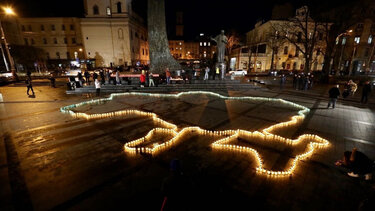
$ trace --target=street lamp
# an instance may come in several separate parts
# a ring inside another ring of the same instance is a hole
[[[339,60],[338,66],[338,70],[336,71],[336,75],[338,75],[341,69],[341,64],[342,58],[344,47],[346,43],[346,38],[345,36],[351,35],[349,34],[353,31],[352,30],[348,30],[344,32],[337,36],[336,40],[339,41],[340,37],[344,36],[343,40],[342,38],[341,46],[341,50]],[[345,37],[345,41],[344,39]]]
[[[5,49],[7,53],[10,65],[10,69],[12,70],[9,70],[9,67],[6,61],[6,59],[4,53],[3,54],[5,64],[8,72],[11,71],[13,79],[17,80],[17,78],[15,66],[13,59],[10,53],[8,44],[6,40],[5,34],[1,23],[1,18],[0,20],[0,24],[1,36],[2,40],[4,40]],[[7,16],[14,16],[16,15],[14,11],[11,7],[2,7],[3,11],[3,15],[4,14]],[[1,46],[2,48],[2,45]]]

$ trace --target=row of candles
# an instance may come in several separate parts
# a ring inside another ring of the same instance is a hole
[[[255,158],[257,165],[256,169],[258,173],[273,176],[287,176],[293,173],[297,165],[298,161],[306,158],[312,154],[316,148],[328,147],[330,142],[318,136],[310,134],[305,134],[300,136],[296,139],[285,138],[271,133],[274,129],[279,129],[295,125],[303,121],[305,114],[309,112],[308,108],[298,104],[281,99],[277,99],[260,97],[227,97],[216,93],[204,91],[190,91],[176,94],[165,94],[143,93],[130,92],[126,93],[113,93],[107,98],[92,100],[63,107],[59,111],[69,114],[76,118],[95,119],[116,117],[120,116],[135,115],[145,117],[151,117],[155,123],[162,125],[165,128],[154,128],[145,136],[129,142],[124,145],[124,151],[133,154],[140,152],[155,155],[170,148],[178,143],[185,135],[195,132],[200,135],[225,136],[212,144],[213,149],[239,151],[237,152],[251,154]],[[288,121],[276,124],[262,130],[261,132],[257,131],[252,132],[244,130],[235,130],[213,131],[205,130],[195,126],[191,127],[185,127],[178,131],[177,125],[159,118],[155,113],[136,110],[135,109],[118,111],[99,114],[88,114],[81,112],[74,112],[73,109],[86,105],[91,105],[113,100],[114,97],[125,96],[139,96],[173,98],[178,98],[182,96],[196,95],[202,94],[216,97],[227,100],[254,101],[263,101],[276,102],[300,109],[298,115],[294,116]],[[299,155],[294,158],[290,167],[284,171],[275,171],[264,169],[262,159],[257,151],[250,147],[228,144],[240,136],[244,136],[248,138],[255,138],[259,140],[270,141],[277,141],[293,145],[297,144],[306,139],[310,141],[305,152]],[[151,141],[156,134],[160,134],[172,137],[172,138],[161,144],[156,143],[152,145],[152,148],[148,147],[136,147],[140,145]]]

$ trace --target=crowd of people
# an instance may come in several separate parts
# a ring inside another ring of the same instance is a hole
[[[306,73],[297,73],[293,75],[293,89],[298,90],[302,90],[306,91],[307,90],[312,89],[314,82],[314,75],[310,73],[304,74]],[[281,81],[283,80],[282,78]]]

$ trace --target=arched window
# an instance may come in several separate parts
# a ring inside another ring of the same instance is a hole
[[[121,28],[119,29],[118,30],[118,39],[123,39],[124,38],[123,34],[123,30]]]
[[[97,5],[94,5],[93,8],[93,14],[95,15],[99,15],[99,9]]]
[[[122,7],[120,6],[122,6],[121,2],[118,2],[117,5],[117,13],[121,13],[122,11]]]

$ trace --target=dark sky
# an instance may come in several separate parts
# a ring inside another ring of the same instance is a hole
[[[297,7],[301,5],[305,0],[219,0],[165,0],[166,4],[167,24],[169,28],[174,27],[173,23],[175,18],[174,15],[176,11],[182,10],[184,14],[185,33],[189,39],[203,32],[214,35],[220,32],[220,29],[230,30],[234,30],[241,33],[251,30],[258,19],[269,19],[272,9],[275,4],[282,4],[290,2]],[[13,4],[19,14],[23,16],[74,16],[83,17],[83,0],[7,0]],[[145,16],[146,12],[146,4],[147,0],[133,0],[136,9]],[[338,0],[324,0],[326,1],[339,2]],[[1,3],[6,0],[0,0]]]

